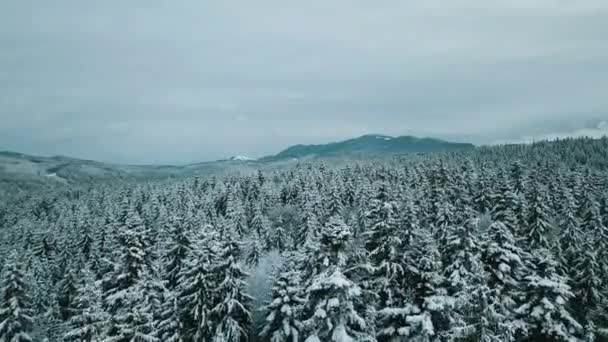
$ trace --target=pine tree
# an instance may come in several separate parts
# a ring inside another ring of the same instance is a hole
[[[237,187],[229,192],[227,202],[226,216],[228,223],[232,228],[237,233],[242,237],[248,231],[247,222],[242,202],[239,196],[240,191],[240,187]]]
[[[509,200],[511,192],[508,190],[500,195],[492,214],[492,222],[484,236],[481,246],[482,252],[482,258],[488,277],[487,283],[491,291],[492,298],[488,298],[489,302],[494,303],[498,314],[502,316],[506,325],[511,330],[506,333],[505,340],[515,340],[514,331],[520,328],[515,319],[514,311],[517,305],[517,301],[521,285],[520,283],[525,269],[524,260],[527,256],[517,244],[512,229],[514,225],[513,213],[509,206]]]
[[[69,268],[65,273],[64,277],[58,284],[59,291],[58,296],[58,301],[61,313],[61,317],[63,321],[69,320],[72,314],[73,310],[72,306],[78,290],[77,276],[72,268]]]
[[[16,252],[13,252],[7,261],[7,265],[4,268],[4,277],[0,294],[0,341],[5,342],[29,342],[33,341],[29,334],[33,325],[32,316],[32,312],[28,286],[22,263],[17,260]]]
[[[245,262],[250,266],[256,266],[264,254],[269,248],[265,246],[265,240],[258,236],[256,231],[253,231],[249,237],[249,241],[246,245],[245,254]]]
[[[158,325],[158,336],[161,342],[184,342],[186,337],[181,334],[184,332],[183,324],[180,315],[181,312],[179,302],[176,296],[170,292],[164,294],[165,300],[163,304]]]
[[[129,207],[123,217],[123,223],[119,230],[119,244],[118,259],[115,263],[113,271],[107,275],[104,281],[104,290],[105,304],[110,312],[114,312],[124,306],[125,297],[129,288],[135,286],[145,273],[149,272],[152,268],[152,264],[149,242],[147,239],[145,227],[143,221],[133,208]]]
[[[128,305],[115,316],[116,325],[107,340],[114,342],[161,342],[157,336],[157,332],[154,323],[154,313],[149,311],[149,307],[142,296],[139,288],[136,286],[127,290],[126,298]]]
[[[289,245],[290,245],[289,241],[290,241],[286,231],[284,219],[282,215],[280,215],[275,226],[269,231],[266,239],[268,242],[268,247],[278,251],[281,253],[286,250]]]
[[[318,216],[315,210],[315,204],[316,200],[313,198],[313,194],[307,192],[306,199],[304,204],[302,221],[299,226],[296,239],[296,246],[299,247],[304,245],[307,240],[313,239],[320,234],[320,229],[321,229],[319,221]]]
[[[572,290],[574,294],[571,306],[575,317],[580,323],[586,326],[600,324],[602,317],[602,308],[607,301],[606,295],[603,290],[606,282],[601,276],[601,272],[595,251],[588,249],[578,255],[574,262],[574,273]]]
[[[219,276],[219,285],[213,290],[218,294],[219,302],[211,309],[210,314],[215,328],[214,335],[214,341],[233,341],[238,342],[247,340],[252,318],[249,305],[253,298],[245,292],[245,279],[248,275],[242,268],[238,260],[240,255],[240,248],[234,233],[228,231],[225,237],[226,241],[222,244],[219,257],[219,263],[213,268],[213,272]]]
[[[260,336],[267,339],[271,342],[298,342],[303,328],[303,324],[299,319],[298,314],[305,302],[301,285],[300,275],[297,271],[289,270],[280,273],[276,278],[272,287],[271,302],[264,308],[268,313],[265,325],[260,334]]]
[[[452,319],[459,320],[463,323],[470,324],[476,321],[478,317],[473,312],[483,309],[487,309],[488,302],[487,295],[490,291],[484,291],[487,286],[484,278],[479,278],[479,273],[484,271],[480,258],[480,246],[476,233],[479,221],[471,209],[468,214],[469,218],[464,222],[456,227],[447,237],[447,244],[443,250],[444,258],[446,262],[443,273],[446,281],[445,287],[449,295],[454,298],[455,304],[454,311],[452,314]],[[479,304],[476,308],[474,304]],[[483,324],[478,321],[477,324]]]
[[[370,329],[362,316],[362,309],[360,303],[362,292],[360,287],[344,274],[347,258],[346,247],[350,243],[351,235],[350,227],[345,224],[339,216],[335,215],[331,217],[322,230],[320,252],[316,257],[314,261],[317,265],[315,274],[306,289],[307,301],[307,315],[304,321],[306,329],[306,341],[332,341],[336,342],[357,341],[373,341],[374,337],[370,333]]]
[[[379,326],[383,328],[378,330],[378,341],[429,341],[433,340],[447,331],[447,319],[454,304],[454,299],[447,295],[447,291],[442,286],[445,280],[441,274],[442,267],[440,254],[435,240],[428,230],[419,229],[414,232],[414,240],[412,246],[406,253],[406,265],[408,273],[407,285],[411,290],[407,298],[402,302],[400,306],[382,309],[378,313]]]
[[[251,228],[258,236],[262,237],[267,235],[269,228],[268,218],[263,214],[260,204],[254,206],[254,213],[253,217],[251,221]]]
[[[548,239],[551,235],[553,228],[550,223],[549,210],[546,197],[543,192],[543,191],[537,183],[533,183],[533,187],[531,199],[529,204],[530,208],[526,223],[522,232],[524,238],[530,250],[541,248],[549,248],[550,244]]]
[[[180,217],[173,216],[169,220],[167,229],[170,231],[170,243],[168,251],[165,257],[164,276],[167,288],[172,290],[177,286],[180,274],[184,265],[186,259],[190,252],[191,243],[183,221]]]
[[[576,204],[574,196],[567,190],[565,197],[565,203],[563,203],[563,214],[560,224],[561,230],[559,234],[559,253],[562,271],[572,279],[573,279],[576,272],[575,262],[577,257],[582,249],[583,241],[583,233],[580,220],[576,215],[577,204]]]
[[[403,247],[404,242],[402,241],[397,219],[398,219],[397,206],[395,202],[390,200],[385,190],[384,186],[382,186],[377,196],[373,199],[368,212],[368,222],[370,225],[365,234],[365,246],[372,269],[371,280],[375,291],[380,297],[380,307],[385,307],[393,305],[395,301],[400,301],[403,297],[402,290],[403,280],[405,273],[403,266],[402,256],[404,252]]]
[[[458,340],[488,342],[501,342],[506,340],[510,340],[510,324],[500,312],[496,309],[500,307],[496,300],[486,282],[487,275],[483,268],[482,263],[478,260],[474,260],[472,267],[472,276],[462,292],[463,295],[456,298],[456,307],[459,315],[453,323],[448,336]],[[468,297],[463,294],[468,294]]]
[[[183,327],[180,331],[180,334],[184,340],[197,342],[204,341],[210,341],[213,333],[209,317],[209,313],[215,301],[214,289],[216,286],[215,276],[211,267],[216,259],[217,237],[209,226],[204,230],[205,236],[195,242],[195,246],[187,264],[187,267],[183,269],[178,288],[177,300],[180,307],[180,318]]]
[[[69,328],[68,332],[64,335],[64,340],[74,342],[99,342],[103,340],[103,329],[106,318],[101,306],[101,291],[95,283],[94,276],[90,270],[86,268],[82,272],[81,277],[81,281],[78,287],[76,295],[73,301],[74,302],[72,314],[68,324]]]
[[[90,224],[86,220],[82,228],[82,237],[78,244],[79,249],[82,256],[84,257],[85,261],[88,261],[90,257],[93,250],[94,242],[93,236],[91,230]]]
[[[526,322],[526,336],[528,341],[572,341],[577,339],[577,335],[581,332],[582,327],[572,316],[568,309],[568,302],[574,296],[568,284],[567,278],[559,275],[557,271],[558,264],[547,249],[539,249],[534,252],[535,269],[529,270],[529,275],[525,276],[524,283],[525,296],[524,303],[515,312]]]

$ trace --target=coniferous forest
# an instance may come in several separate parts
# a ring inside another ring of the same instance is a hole
[[[413,155],[371,160],[312,161],[264,171],[148,181],[100,182],[33,191],[5,193],[0,201],[0,342],[54,341],[107,342],[257,342],[546,341],[608,341],[608,138],[594,140],[583,138],[530,144],[484,147],[458,152]]]

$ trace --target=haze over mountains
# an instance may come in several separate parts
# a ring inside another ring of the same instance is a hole
[[[294,145],[276,154],[256,159],[246,156],[236,155],[223,160],[211,161],[185,165],[125,165],[111,164],[62,156],[44,157],[34,156],[13,152],[0,152],[0,183],[15,183],[16,181],[37,182],[81,183],[97,179],[158,178],[184,176],[198,174],[214,174],[225,171],[265,168],[303,160],[326,159],[383,157],[411,153],[427,153],[451,151],[474,148],[472,144],[451,142],[430,138],[418,138],[410,136],[393,137],[384,135],[366,135],[344,141],[315,145]]]

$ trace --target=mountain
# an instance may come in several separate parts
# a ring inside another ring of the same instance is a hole
[[[255,161],[256,159],[245,156],[237,155],[238,156],[233,156],[228,159],[231,161]]]
[[[418,138],[410,136],[404,136],[394,137],[383,135],[365,135],[360,137],[339,142],[317,145],[297,145],[290,147],[275,155],[264,157],[259,159],[260,162],[272,162],[298,159],[296,160],[319,158],[361,158],[373,156],[386,156],[411,153],[423,153],[451,151],[474,148],[474,145],[467,143],[456,143],[430,138]]]
[[[222,173],[226,171],[238,172],[259,169],[259,164],[251,165],[250,161],[240,159],[206,162],[180,166],[168,165],[126,165],[110,164],[61,156],[47,157],[35,156],[12,152],[0,151],[0,190],[8,191],[15,190],[24,190],[48,186],[71,184],[85,184],[102,180],[109,180],[113,181],[124,180],[166,178],[199,175],[209,175]]]
[[[9,191],[65,184],[85,184],[102,180],[121,180],[167,178],[198,175],[212,175],[226,172],[239,173],[254,171],[258,169],[288,167],[293,160],[319,159],[328,158],[338,159],[379,157],[410,153],[451,151],[472,148],[472,144],[453,143],[431,138],[393,137],[382,135],[366,135],[361,137],[340,142],[318,145],[295,145],[275,155],[257,159],[237,155],[227,159],[179,166],[171,165],[126,165],[110,164],[61,156],[47,157],[34,156],[12,152],[0,152],[0,190]]]

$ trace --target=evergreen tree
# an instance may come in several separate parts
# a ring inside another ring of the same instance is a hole
[[[119,229],[119,241],[118,260],[115,262],[113,271],[108,274],[104,280],[104,290],[105,304],[111,314],[112,313],[124,306],[128,288],[135,286],[145,273],[150,272],[152,263],[149,243],[147,239],[145,227],[142,219],[132,207],[129,207],[123,217],[123,223]]]
[[[101,342],[104,338],[103,333],[103,329],[106,318],[101,306],[101,291],[95,283],[94,276],[90,270],[86,268],[82,271],[80,282],[74,299],[73,312],[68,324],[69,328],[63,340],[77,342]]]
[[[309,240],[313,239],[320,234],[320,225],[318,215],[315,210],[315,204],[316,200],[314,199],[312,194],[308,193],[306,195],[306,199],[304,204],[302,221],[299,226],[296,238],[296,246],[302,246]]]
[[[587,327],[591,325],[601,324],[603,316],[607,312],[601,312],[607,300],[604,288],[606,282],[601,276],[601,271],[597,260],[596,253],[591,249],[583,252],[578,255],[574,263],[575,275],[574,273],[572,290],[574,294],[571,306],[575,317],[579,322]]]
[[[266,236],[268,232],[269,228],[268,218],[263,214],[260,204],[254,206],[254,213],[253,217],[251,221],[251,228],[259,237]]]
[[[415,233],[412,247],[406,253],[408,277],[407,285],[411,290],[408,296],[398,307],[386,308],[379,311],[378,316],[379,324],[378,337],[379,341],[432,341],[447,332],[447,320],[454,303],[454,299],[447,295],[447,291],[441,285],[446,281],[441,274],[442,267],[440,254],[435,240],[428,230],[418,229]]]
[[[175,295],[168,291],[165,295],[165,300],[163,304],[158,325],[158,336],[161,342],[184,342],[186,337],[183,335],[184,329],[180,314],[181,313],[179,302]]]
[[[240,197],[240,186],[231,190],[228,195],[227,202],[226,216],[228,223],[232,228],[237,233],[241,236],[245,234],[248,230],[246,217],[242,202]]]
[[[525,296],[524,303],[515,312],[526,322],[526,329],[525,334],[528,341],[572,341],[577,339],[577,335],[582,330],[582,326],[573,318],[568,308],[568,302],[574,296],[565,277],[559,275],[557,271],[558,264],[547,249],[539,249],[534,253],[535,269],[529,270],[529,275],[525,276],[524,283]]]
[[[276,278],[272,287],[271,302],[264,308],[268,313],[265,325],[259,336],[266,338],[269,342],[298,342],[303,328],[303,324],[299,319],[298,314],[305,302],[299,273],[293,270],[280,273]]]
[[[352,232],[339,216],[332,216],[322,230],[320,252],[315,258],[316,272],[306,289],[307,301],[307,315],[304,320],[306,333],[306,341],[332,341],[336,342],[357,341],[373,341],[374,337],[370,332],[370,328],[363,318],[360,303],[362,292],[360,287],[344,274],[347,258],[346,248],[350,242]]]
[[[397,222],[398,217],[397,206],[395,202],[389,199],[384,186],[382,186],[377,196],[373,199],[368,212],[368,222],[370,225],[366,232],[365,246],[372,269],[371,280],[375,291],[380,297],[380,306],[385,307],[390,306],[403,299],[403,280],[405,273],[403,266],[402,256],[404,252],[403,247],[404,243],[401,238],[401,233]]]
[[[166,228],[170,230],[170,239],[171,239],[168,251],[165,257],[164,276],[167,288],[172,290],[177,286],[180,274],[184,265],[186,259],[190,252],[191,244],[184,222],[181,218],[174,216],[169,219],[169,224]]]
[[[60,308],[62,321],[66,321],[69,320],[73,312],[74,299],[76,296],[78,289],[77,274],[76,276],[75,271],[69,268],[66,272],[62,280],[58,284],[59,289],[58,298],[58,303]]]
[[[139,285],[129,289],[125,295],[128,304],[125,308],[117,313],[114,318],[116,322],[114,327],[109,333],[107,341],[126,342],[156,342],[161,340],[157,336],[157,331],[154,322],[154,313],[149,310],[150,308],[141,294],[144,291],[140,290]]]
[[[494,303],[498,314],[502,316],[505,322],[505,326],[511,331],[506,331],[505,340],[515,340],[514,332],[521,327],[516,321],[514,313],[521,286],[520,282],[523,276],[525,268],[523,259],[527,256],[517,244],[511,229],[514,221],[509,205],[510,190],[501,195],[497,205],[494,209],[492,215],[492,221],[484,236],[484,240],[481,245],[482,253],[482,258],[488,277],[487,283],[491,291],[492,297],[487,300]]]
[[[565,202],[563,205],[563,216],[560,222],[561,230],[559,234],[559,253],[561,265],[564,274],[568,275],[572,280],[576,272],[575,262],[577,257],[582,249],[583,241],[583,233],[581,229],[581,224],[580,220],[576,215],[576,211],[577,205],[574,197],[568,190],[565,196]]]
[[[13,252],[7,261],[7,264],[4,268],[4,277],[0,291],[0,341],[5,342],[29,342],[33,341],[29,334],[33,325],[31,304],[26,277],[22,263],[17,260],[16,252]]]
[[[177,301],[180,306],[180,319],[182,323],[181,335],[185,341],[192,341],[197,342],[206,341],[210,341],[213,333],[209,317],[211,309],[215,300],[214,292],[215,284],[215,279],[212,267],[215,257],[217,240],[215,234],[209,228],[205,229],[206,236],[198,241],[187,265],[183,270],[178,288],[179,289]]]
[[[529,212],[523,232],[524,241],[526,241],[530,250],[541,248],[550,248],[550,244],[548,238],[550,238],[553,229],[550,223],[549,210],[546,197],[538,184],[534,183],[531,199]]]
[[[245,279],[248,275],[242,268],[239,261],[240,251],[239,245],[232,232],[228,232],[219,254],[219,263],[213,268],[213,272],[219,276],[219,285],[213,290],[218,294],[219,302],[211,309],[210,314],[215,329],[214,334],[214,341],[233,341],[238,342],[247,340],[252,318],[249,305],[253,298],[245,292]]]

